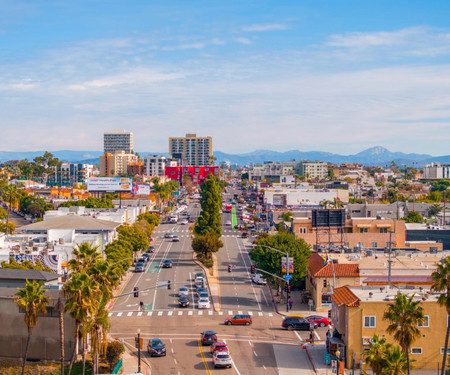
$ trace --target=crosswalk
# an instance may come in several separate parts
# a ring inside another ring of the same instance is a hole
[[[247,314],[253,317],[274,317],[274,312],[250,311],[233,311],[229,310],[216,312],[216,311],[211,310],[153,310],[151,311],[114,311],[109,313],[109,317],[148,317],[152,316],[155,317],[196,316],[232,316],[235,314]]]
[[[189,237],[193,236],[192,235],[190,230],[172,230],[171,232],[175,234],[180,238]],[[241,237],[241,233],[240,233],[236,231],[230,231],[232,230],[228,231],[223,231],[222,233],[222,237]],[[157,230],[152,233],[154,233],[154,237],[157,237],[164,238],[164,234],[168,232],[166,230],[160,231],[162,230]],[[179,235],[181,234],[180,233],[186,233],[184,234]]]

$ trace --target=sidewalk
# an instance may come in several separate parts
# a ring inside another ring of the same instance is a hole
[[[128,343],[124,342],[125,351],[122,356],[122,368],[121,373],[128,374],[137,374],[138,368],[138,357],[137,349]],[[143,350],[141,350],[141,373],[144,375],[151,375],[151,368],[146,360],[143,355]]]

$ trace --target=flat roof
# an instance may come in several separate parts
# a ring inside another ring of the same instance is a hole
[[[16,230],[21,231],[48,230],[55,229],[64,229],[87,230],[113,230],[122,224],[121,223],[104,220],[95,219],[89,216],[69,215],[64,215],[20,227]]]
[[[360,301],[365,302],[385,302],[389,301],[392,302],[397,294],[400,293],[407,295],[409,297],[414,296],[413,300],[422,300],[425,295],[426,301],[435,303],[439,297],[439,293],[430,293],[430,287],[425,286],[423,287],[411,287],[413,286],[397,287],[395,286],[390,288],[384,287],[349,287],[348,288]]]

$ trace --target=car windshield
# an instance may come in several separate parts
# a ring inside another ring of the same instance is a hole
[[[217,359],[218,358],[224,359],[229,358],[229,355],[225,354],[221,354],[217,355]]]
[[[201,303],[205,303],[209,302],[208,298],[200,298],[199,301]]]
[[[209,338],[215,336],[215,333],[205,333],[205,337]]]
[[[179,290],[180,292],[184,292],[189,290],[185,287],[181,287]]]
[[[208,298],[209,297],[208,293],[201,293],[199,294],[200,298]]]
[[[164,345],[161,340],[157,339],[152,339],[152,345],[151,343],[152,348],[155,348],[164,347]]]
[[[169,264],[167,263],[171,263],[171,260],[164,260],[164,263]]]

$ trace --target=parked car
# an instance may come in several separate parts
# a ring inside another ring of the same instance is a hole
[[[267,281],[263,278],[261,274],[255,274],[252,279],[252,280],[255,284],[262,285],[266,285],[267,283]]]
[[[137,263],[141,263],[148,264],[146,263],[150,260],[148,259],[147,258],[142,256],[143,257],[138,258]]]
[[[146,261],[147,262],[151,261],[150,260],[150,254],[146,253],[145,252],[142,256],[142,259],[143,257]]]
[[[206,288],[200,287],[201,288],[197,288],[197,293],[196,291],[197,297],[200,297],[200,293],[208,293],[208,290]]]
[[[324,327],[329,325],[331,320],[325,317],[316,315],[311,315],[313,316],[307,316],[306,319],[311,322],[317,323],[320,327]]]
[[[217,341],[217,336],[215,332],[213,331],[205,331],[201,333],[201,342],[203,346],[210,345]]]
[[[155,247],[153,246],[149,246],[147,250],[147,253],[153,253],[155,251]]]
[[[209,299],[210,298],[200,298],[197,303],[199,309],[209,309],[211,306]]]
[[[188,296],[189,294],[189,289],[186,287],[180,287],[178,291],[178,296],[180,297],[184,296]]]
[[[209,294],[206,292],[200,292],[202,293],[198,293],[198,297],[201,299],[202,298],[209,298]]]
[[[172,234],[174,233],[168,232],[166,234],[165,232],[164,238],[173,238],[174,235]]]
[[[204,273],[200,272],[198,273],[196,273],[194,279],[194,280],[199,279],[203,279],[205,278]]]
[[[232,224],[230,220],[227,220],[225,224],[227,226],[231,226]]]
[[[145,263],[143,262],[138,262],[135,266],[135,272],[145,272]]]
[[[224,323],[224,324],[229,325],[248,325],[252,324],[252,320],[250,315],[242,314],[238,314],[231,317],[232,318],[227,318]]]
[[[318,324],[313,322],[311,322],[304,318],[300,317],[295,317],[289,316],[285,318],[284,319],[282,323],[282,327],[287,329],[290,330],[311,330],[317,328]]]
[[[165,268],[172,268],[172,261],[169,259],[165,259],[163,262],[163,263],[162,267]]]
[[[229,352],[225,352],[219,351],[215,353],[214,358],[214,364],[215,368],[224,367],[232,368],[232,363],[231,356]]]
[[[224,352],[222,351],[228,352],[229,350],[226,343],[224,342],[215,342],[210,348],[210,353],[214,356],[215,353],[218,352]]]
[[[151,338],[153,339],[149,340],[148,346],[147,348],[148,352],[151,357],[158,356],[166,356],[166,349],[165,345],[160,338]]]
[[[179,299],[178,303],[180,307],[188,307],[190,305],[190,301],[188,297],[189,296],[182,296],[180,297],[179,298]]]

